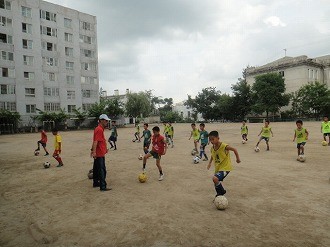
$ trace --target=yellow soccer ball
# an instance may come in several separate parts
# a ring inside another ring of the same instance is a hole
[[[327,146],[328,145],[327,141],[322,141],[322,146]]]
[[[138,179],[140,183],[145,183],[147,180],[147,175],[145,173],[141,173],[140,175],[139,173]]]

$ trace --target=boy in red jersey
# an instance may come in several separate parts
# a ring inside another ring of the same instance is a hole
[[[152,130],[153,131],[152,142],[152,150],[144,156],[143,161],[143,172],[147,171],[146,170],[146,163],[148,158],[152,156],[153,157],[156,159],[156,164],[158,168],[160,174],[158,180],[161,181],[164,179],[164,176],[161,165],[160,164],[161,156],[166,154],[167,146],[167,144],[165,138],[161,135],[160,134],[160,129],[158,126],[154,126]]]
[[[37,143],[38,146],[36,150],[34,151],[39,151],[40,149],[40,144],[41,144],[46,153],[45,156],[48,156],[49,154],[48,150],[46,148],[47,139],[47,135],[43,128],[40,128],[41,134],[41,141],[40,139]]]

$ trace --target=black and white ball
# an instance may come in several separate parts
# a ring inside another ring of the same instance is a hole
[[[46,163],[45,161],[43,165],[45,169],[50,168],[50,164],[51,165],[47,160]]]

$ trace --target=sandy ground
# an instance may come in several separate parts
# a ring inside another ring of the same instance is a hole
[[[118,150],[109,152],[106,158],[108,174],[107,180],[114,190],[107,192],[101,192],[96,188],[92,188],[92,181],[87,178],[87,172],[92,166],[92,160],[89,156],[93,130],[85,131],[61,132],[64,147],[63,154],[64,167],[58,169],[52,157],[34,156],[35,143],[40,137],[40,133],[0,136],[0,246],[197,246],[330,246],[330,198],[329,167],[330,147],[321,146],[320,122],[306,122],[304,126],[310,131],[310,139],[306,146],[306,163],[296,162],[296,149],[292,139],[295,123],[271,123],[275,137],[271,139],[271,151],[265,151],[265,142],[260,145],[261,149],[259,153],[254,152],[254,147],[261,124],[249,124],[250,133],[248,144],[242,145],[240,137],[240,124],[206,124],[207,131],[219,130],[223,141],[237,148],[242,160],[241,164],[236,164],[232,153],[232,159],[235,169],[225,180],[226,195],[230,206],[224,211],[217,210],[212,203],[215,193],[211,179],[214,169],[206,170],[207,162],[192,164],[192,142],[188,140],[190,129],[190,124],[175,124],[175,148],[170,148],[162,160],[165,177],[164,181],[158,182],[158,172],[153,159],[148,159],[147,170],[149,178],[146,184],[139,183],[137,177],[143,165],[137,158],[142,151],[142,143],[132,143],[134,128],[119,128]],[[49,133],[48,148],[53,152],[53,136]],[[50,169],[43,169],[44,161],[50,161],[52,165]]]

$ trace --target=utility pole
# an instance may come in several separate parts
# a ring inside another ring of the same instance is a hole
[[[285,49],[287,48],[283,49],[285,53],[285,57],[286,57],[286,53],[287,49]]]

